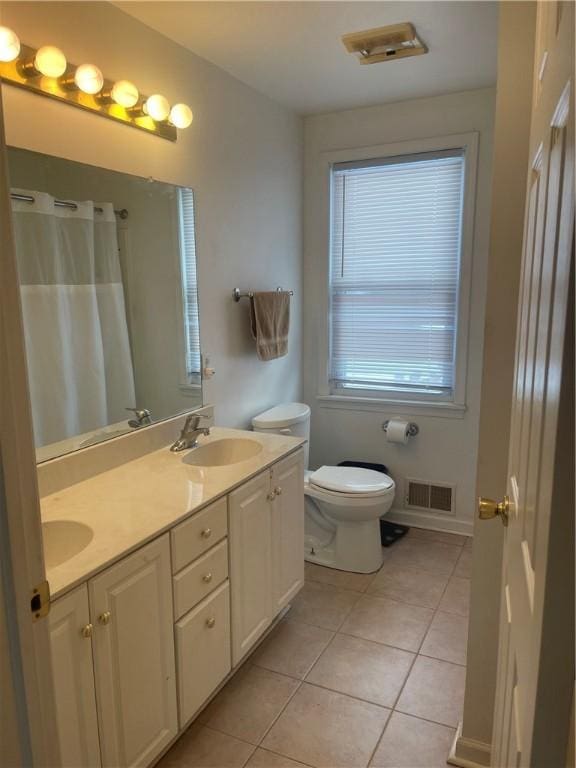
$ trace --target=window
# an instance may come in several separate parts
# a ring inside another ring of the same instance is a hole
[[[181,266],[183,293],[184,327],[185,362],[185,385],[200,385],[200,375],[201,371],[197,276],[195,238],[195,224],[193,190],[181,188],[179,195],[181,257]]]
[[[332,165],[330,268],[330,391],[350,395],[355,390],[380,393],[412,393],[419,399],[452,399],[455,385],[455,367],[465,159],[462,149]]]

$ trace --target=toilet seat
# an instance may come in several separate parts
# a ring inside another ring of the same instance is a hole
[[[383,475],[391,485],[378,491],[370,492],[354,492],[348,493],[327,489],[315,484],[311,479],[315,472],[307,471],[305,473],[304,491],[306,495],[319,500],[327,502],[336,506],[352,508],[370,507],[382,502],[389,497],[394,497],[395,491],[395,485],[393,480],[387,476]]]
[[[394,482],[388,475],[369,469],[353,467],[323,466],[310,474],[308,479],[311,484],[328,491],[353,497],[379,496],[394,487]]]

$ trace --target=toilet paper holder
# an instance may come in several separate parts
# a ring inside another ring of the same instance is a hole
[[[415,437],[419,432],[419,426],[413,422],[409,422],[407,433],[409,437]],[[382,423],[381,427],[384,432],[386,432],[389,424],[389,420],[386,420]]]

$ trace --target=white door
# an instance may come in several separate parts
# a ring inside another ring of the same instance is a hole
[[[90,613],[94,631],[93,636],[94,660],[102,761],[103,766],[112,768],[149,765],[177,734],[177,721],[173,621],[169,536],[166,534],[112,566],[89,582]]]
[[[304,584],[304,494],[303,490],[304,478],[303,451],[299,451],[274,465],[272,473],[272,490],[275,498],[272,503],[273,607],[275,614],[288,605]]]
[[[271,518],[272,514],[270,471],[264,471],[229,495],[230,569],[232,618],[232,662],[235,667],[272,622]]]
[[[49,616],[51,655],[54,675],[58,683],[55,689],[57,722],[60,743],[61,761],[62,768],[96,768],[101,765],[98,733],[92,652],[92,626],[90,622],[87,587],[83,585],[53,603]]]
[[[509,520],[505,535],[499,661],[494,731],[493,765],[500,767],[564,765],[571,694],[573,686],[573,525],[574,521],[573,454],[574,416],[570,403],[573,371],[573,305],[570,307],[574,209],[573,54],[574,4],[544,1],[538,5],[535,76],[530,143],[531,148],[519,308],[508,478],[508,511],[505,502],[496,510]],[[481,500],[481,513],[488,515],[495,510]]]
[[[2,568],[0,592],[4,602],[0,606],[0,650],[5,652],[0,678],[0,698],[3,720],[0,727],[10,727],[10,732],[0,737],[0,758],[9,755],[13,765],[54,767],[60,762],[51,665],[46,662],[50,652],[47,618],[31,610],[31,596],[45,581],[36,463],[28,388],[20,294],[13,239],[6,153],[0,88],[0,446],[0,561]],[[7,626],[10,630],[10,645],[6,631]]]

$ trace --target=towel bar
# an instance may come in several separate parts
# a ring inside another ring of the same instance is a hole
[[[239,302],[241,298],[249,298],[253,297],[254,293],[253,291],[242,291],[238,288],[233,289],[233,299],[237,302]],[[291,290],[286,291],[291,297],[295,293]],[[277,287],[276,290],[278,292],[283,292],[283,289],[281,287]]]

